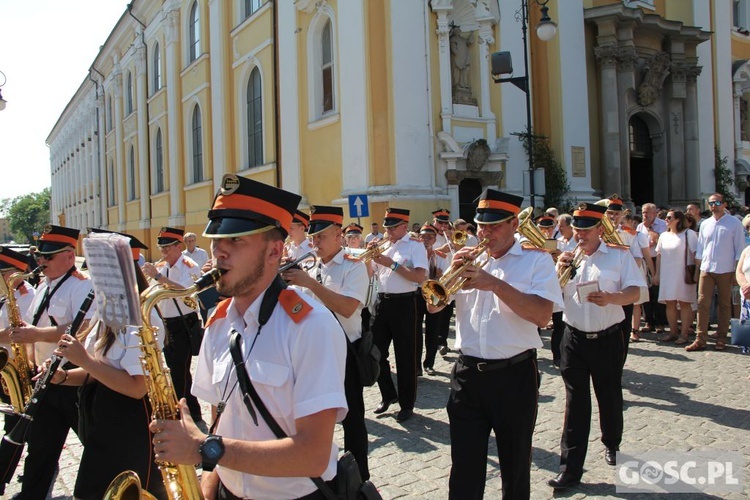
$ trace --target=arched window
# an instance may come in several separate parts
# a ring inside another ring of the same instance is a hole
[[[158,42],[154,46],[152,63],[153,87],[153,92],[156,92],[162,88],[162,76],[161,63],[160,46]]]
[[[107,117],[107,122],[106,129],[107,127],[107,132],[110,132],[113,128],[113,121],[112,104],[112,100],[111,95],[107,97],[107,107],[106,111]]]
[[[244,18],[248,18],[261,7],[265,0],[244,0]]]
[[[114,206],[116,203],[115,180],[115,176],[114,165],[113,161],[110,161],[109,172],[108,184],[109,198],[109,206]]]
[[[127,76],[126,99],[126,115],[132,114],[133,110],[133,88],[132,73],[128,72]]]
[[[156,193],[164,192],[164,181],[163,158],[163,151],[162,134],[159,128],[156,133],[155,148],[156,179],[155,180]]]
[[[334,62],[333,57],[332,34],[331,22],[329,18],[323,29],[321,38],[322,50],[321,66],[322,88],[322,109],[323,113],[331,112],[334,108]]]
[[[202,122],[200,108],[196,105],[193,112],[192,119],[192,163],[193,183],[201,182],[203,179],[203,164],[202,159],[203,155],[202,146]]]
[[[247,89],[247,133],[248,155],[249,167],[259,166],[263,164],[262,124],[262,84],[258,68],[254,68],[249,79]]]
[[[200,52],[200,20],[198,4],[197,1],[193,3],[190,11],[189,32],[189,62],[191,63],[199,58]]]
[[[136,199],[136,177],[135,160],[134,149],[131,145],[129,152],[129,200],[133,200]]]

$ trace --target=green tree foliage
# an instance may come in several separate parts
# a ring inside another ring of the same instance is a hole
[[[50,192],[49,188],[45,188],[42,192],[24,195],[11,199],[5,199],[0,202],[0,210],[8,217],[10,224],[10,228],[15,240],[19,243],[28,243],[33,244],[33,235],[34,231],[41,231],[45,224],[49,222],[50,218]]]
[[[554,149],[550,146],[548,136],[535,135],[532,130],[533,144],[533,164],[535,168],[543,168],[545,171],[545,184],[544,207],[556,207],[562,213],[570,211],[573,207],[575,203],[568,195],[570,187],[565,169],[558,163],[555,157]],[[528,134],[525,132],[512,134],[518,136],[523,145],[528,158],[529,149]]]
[[[728,156],[722,156],[719,148],[715,146],[715,167],[714,171],[715,179],[715,186],[716,192],[722,195],[727,207],[736,207],[739,205],[732,188],[734,182],[732,169],[728,168]]]

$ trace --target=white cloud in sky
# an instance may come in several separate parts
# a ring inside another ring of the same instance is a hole
[[[123,0],[0,0],[0,70],[5,74],[7,81],[0,89],[8,105],[0,114],[0,199],[11,198],[50,187],[50,151],[44,142],[68,103],[88,75],[88,70],[109,35],[127,8],[128,2]]]

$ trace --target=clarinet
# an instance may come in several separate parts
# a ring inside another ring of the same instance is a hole
[[[51,384],[52,379],[60,365],[66,360],[63,356],[52,355],[50,365],[43,377],[38,380],[35,385],[30,400],[19,415],[20,419],[11,431],[2,438],[4,440],[16,445],[21,445],[25,444],[28,427],[33,420],[35,412],[43,400],[47,390]],[[75,335],[78,331],[94,299],[94,290],[92,289],[83,302],[78,313],[67,329],[66,333]]]

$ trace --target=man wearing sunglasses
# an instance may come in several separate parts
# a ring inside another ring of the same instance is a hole
[[[717,308],[718,312],[718,323],[715,350],[724,350],[731,316],[731,293],[736,267],[745,244],[744,230],[741,221],[726,212],[726,206],[720,193],[714,193],[709,198],[709,209],[713,216],[704,220],[700,226],[698,242],[695,258],[697,267],[700,271],[698,290],[697,334],[695,341],[686,347],[686,351],[700,351],[705,349],[707,341],[710,305],[715,289],[718,290]]]

